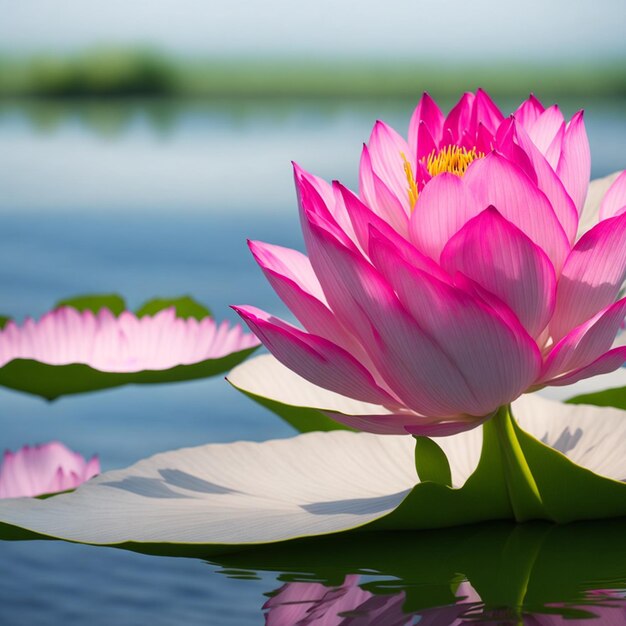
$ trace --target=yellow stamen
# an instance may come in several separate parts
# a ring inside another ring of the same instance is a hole
[[[432,177],[445,172],[454,174],[458,176],[462,176],[471,162],[486,155],[481,152],[477,152],[474,147],[469,151],[461,147],[450,145],[437,152],[433,151],[426,160],[426,168]]]
[[[476,151],[476,147],[469,150],[458,146],[450,145],[438,151],[434,150],[428,157],[424,157],[420,160],[426,167],[431,177],[434,177],[442,173],[451,173],[458,176],[463,176],[470,164],[475,160],[484,157],[485,153]],[[412,168],[410,163],[403,152],[400,152],[403,162],[403,166],[407,181],[409,202],[412,210],[414,208],[418,197],[418,185]]]
[[[412,170],[411,165],[402,151],[401,156],[404,162],[404,171],[407,179],[409,200],[411,208],[413,208],[417,200],[418,194],[418,189],[414,174]]]

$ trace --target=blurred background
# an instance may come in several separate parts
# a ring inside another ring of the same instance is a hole
[[[302,3],[284,0],[218,2],[209,0],[19,0],[0,0],[0,189],[2,214],[68,212],[87,214],[245,214],[250,216],[294,212],[289,161],[294,159],[322,175],[355,184],[360,146],[377,116],[405,131],[410,113],[420,93],[427,89],[448,109],[464,89],[486,88],[507,113],[533,90],[546,105],[558,101],[567,113],[586,107],[596,176],[623,166],[626,87],[625,3],[621,0],[540,1],[443,0],[333,1]]]
[[[547,105],[557,101],[568,116],[585,107],[595,178],[625,167],[626,133],[626,3],[622,0],[499,0],[319,0],[309,3],[280,0],[258,2],[197,0],[0,0],[0,313],[17,318],[41,315],[59,299],[83,293],[119,292],[133,309],[150,297],[190,294],[209,305],[218,317],[234,318],[228,304],[251,303],[281,315],[284,311],[250,258],[245,241],[250,237],[301,249],[290,160],[328,179],[337,178],[356,188],[360,149],[377,117],[405,132],[418,96],[427,89],[447,111],[465,89],[486,88],[506,114],[532,91]],[[46,544],[0,544],[0,572],[11,563],[0,583],[0,619],[12,624],[71,623],[88,620],[92,624],[259,623],[264,587],[208,576],[199,562],[159,560],[123,552],[50,543]],[[99,452],[104,470],[124,466],[158,451],[208,442],[291,436],[291,429],[218,379],[159,387],[118,389],[85,396],[64,398],[52,404],[0,389],[0,449],[59,439],[86,456]]]
[[[0,258],[1,313],[19,317],[42,314],[59,298],[86,291],[122,291],[132,306],[158,293],[191,291],[223,315],[231,315],[225,305],[259,296],[260,285],[245,248],[245,237],[267,237],[278,243],[299,245],[290,160],[320,175],[356,187],[360,149],[377,117],[406,132],[409,116],[420,94],[427,89],[447,111],[465,89],[487,88],[506,114],[532,91],[547,105],[557,101],[568,115],[585,107],[595,177],[623,168],[626,131],[626,41],[623,36],[626,8],[623,0],[540,1],[389,0],[384,3],[351,0],[298,3],[287,0],[267,0],[262,3],[195,0],[20,0],[0,0],[0,216],[2,220]]]

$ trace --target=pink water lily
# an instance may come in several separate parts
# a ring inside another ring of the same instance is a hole
[[[546,108],[532,96],[506,119],[484,91],[465,94],[446,117],[426,93],[412,116],[407,140],[383,122],[377,122],[362,154],[358,195],[337,182],[331,184],[294,166],[303,233],[308,254],[260,242],[250,242],[251,250],[272,286],[304,328],[303,330],[251,306],[234,307],[276,358],[312,384],[381,408],[363,415],[332,416],[352,427],[378,433],[453,434],[476,426],[522,394],[549,385],[565,385],[619,368],[626,361],[626,347],[611,347],[626,313],[626,299],[617,299],[626,275],[626,172],[616,176],[594,206],[586,205],[591,160],[582,111],[567,122],[556,105]],[[582,210],[589,229],[579,234]]]
[[[72,451],[57,440],[41,445],[23,447],[16,452],[6,451],[0,468],[0,498],[32,497],[60,492],[73,489],[101,472],[98,456],[94,456],[88,461],[78,453]]]
[[[209,316],[200,320],[178,318],[174,308],[165,309],[152,316],[138,317],[127,310],[117,317],[105,307],[95,314],[88,310],[80,312],[71,307],[62,307],[45,314],[39,321],[28,318],[22,325],[10,321],[0,332],[0,368],[15,359],[31,359],[54,365],[82,363],[105,372],[132,372],[144,370],[161,370],[184,364],[190,364],[213,358],[218,358],[258,345],[256,337],[243,331],[240,325],[231,326],[227,321],[219,323]]]

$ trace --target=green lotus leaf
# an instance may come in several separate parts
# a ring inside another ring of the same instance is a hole
[[[96,315],[102,309],[107,309],[117,316],[126,310],[126,304],[123,298],[116,294],[92,294],[77,296],[61,300],[56,303],[54,307],[56,309],[68,306],[80,311],[90,311]]]
[[[589,404],[599,406],[609,406],[626,410],[626,387],[620,387],[587,394],[582,394],[568,400],[569,403],[578,404]]]
[[[530,395],[513,404],[514,422],[506,412],[474,430],[451,437],[436,439],[449,461],[452,487],[428,481],[420,482],[414,469],[414,438],[342,431],[313,432],[282,440],[208,445],[160,454],[122,470],[107,472],[80,486],[76,491],[43,500],[19,499],[0,501],[0,520],[5,534],[25,532],[38,536],[159,553],[199,553],[203,555],[357,530],[386,531],[429,529],[497,520],[538,520],[566,522],[626,516],[626,413],[612,408],[563,404]]]
[[[137,317],[142,317],[148,315],[152,316],[161,311],[170,307],[174,307],[177,317],[184,319],[192,318],[200,320],[211,315],[211,311],[206,307],[199,303],[189,296],[183,296],[176,298],[155,298],[144,303],[136,312]]]
[[[79,363],[53,365],[29,359],[15,359],[0,369],[0,385],[18,391],[39,396],[48,400],[54,400],[62,396],[96,391],[131,384],[156,384],[189,381],[214,376],[228,371],[251,355],[257,349],[253,347],[231,353],[222,357],[203,360],[199,362],[186,365],[179,365],[161,370],[151,370],[147,369],[134,372],[109,372],[96,369],[88,365]]]

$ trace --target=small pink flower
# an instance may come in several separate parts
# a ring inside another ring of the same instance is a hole
[[[0,498],[31,497],[74,489],[100,472],[100,464],[97,455],[87,461],[79,454],[72,451],[58,441],[48,443],[31,447],[25,446],[16,452],[6,451],[0,468]]]
[[[133,372],[145,370],[164,370],[183,364],[190,364],[209,359],[215,359],[258,345],[258,340],[238,325],[230,326],[228,322],[217,323],[211,316],[200,320],[177,318],[174,307],[162,310],[153,316],[138,317],[127,310],[117,317],[105,307],[95,314],[88,310],[80,312],[71,307],[61,307],[46,314],[38,321],[28,318],[21,326],[11,321],[0,332],[0,367],[15,359],[31,359],[53,365],[82,363],[105,372]]]
[[[618,176],[593,206],[585,206],[590,174],[589,147],[581,111],[567,123],[557,106],[546,108],[532,96],[506,119],[484,91],[465,94],[446,117],[426,93],[412,116],[407,140],[383,122],[377,122],[362,155],[358,196],[336,181],[331,185],[295,165],[295,179],[308,258],[300,252],[254,241],[250,247],[271,285],[303,326],[303,330],[250,306],[234,307],[278,361],[320,387],[371,405],[363,415],[332,415],[353,428],[379,433],[445,436],[475,427],[522,394],[548,385],[563,386],[619,368],[626,361],[626,346],[611,347],[626,313],[626,298],[618,298],[626,276],[626,172]],[[580,234],[582,222],[590,227]]]

